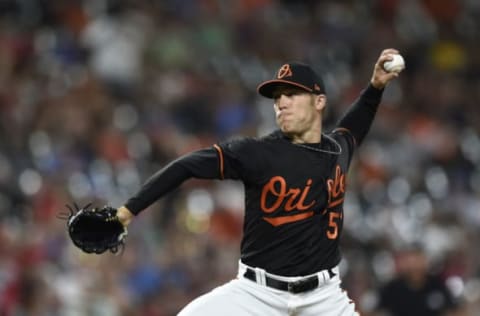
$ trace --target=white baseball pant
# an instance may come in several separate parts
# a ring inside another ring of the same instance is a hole
[[[181,311],[177,316],[248,316],[252,315],[269,316],[360,316],[355,310],[355,305],[340,286],[341,282],[339,275],[338,267],[333,269],[336,275],[331,278],[326,270],[316,274],[319,279],[319,286],[311,291],[294,294],[289,292],[275,289],[261,284],[266,284],[265,275],[278,280],[291,282],[310,276],[300,277],[285,277],[267,273],[262,269],[255,269],[257,282],[252,281],[244,277],[247,266],[240,262],[237,278],[223,285],[218,287],[194,300]]]

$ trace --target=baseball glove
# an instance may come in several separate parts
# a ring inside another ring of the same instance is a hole
[[[100,208],[90,208],[91,204],[85,206],[80,209],[74,202],[74,208],[69,205],[65,205],[69,209],[69,213],[60,214],[59,218],[67,220],[67,227],[70,238],[77,247],[87,253],[92,253],[101,254],[108,250],[116,254],[120,248],[124,249],[125,239],[127,235],[127,230],[118,219],[116,209],[110,206],[104,206]]]

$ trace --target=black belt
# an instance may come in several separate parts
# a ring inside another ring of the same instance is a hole
[[[280,290],[285,291],[292,293],[300,293],[309,291],[314,289],[319,286],[319,282],[318,275],[316,275],[295,281],[289,282],[276,279],[270,277],[265,274],[266,286]],[[255,270],[247,267],[246,271],[243,276],[248,279],[257,283],[256,273]],[[334,278],[335,274],[332,269],[327,269],[330,278]]]

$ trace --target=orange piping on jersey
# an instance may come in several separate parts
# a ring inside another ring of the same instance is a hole
[[[273,217],[271,218],[267,217],[263,217],[263,219],[269,223],[274,226],[279,226],[285,224],[302,220],[313,216],[315,212],[311,211],[308,211],[310,212],[306,212],[294,215],[285,216]]]
[[[354,137],[349,129],[341,127],[334,129],[334,132],[338,131],[345,132],[349,133],[351,135],[354,142],[354,145],[357,146],[357,143],[355,137]]]
[[[224,161],[223,152],[221,148],[221,147],[216,144],[213,145],[213,146],[217,151],[219,156],[220,170],[220,179],[224,180]]]

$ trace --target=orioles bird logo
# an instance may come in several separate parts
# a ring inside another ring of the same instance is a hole
[[[284,64],[279,70],[277,76],[278,79],[281,79],[285,77],[289,77],[293,75],[292,71],[289,64]]]

